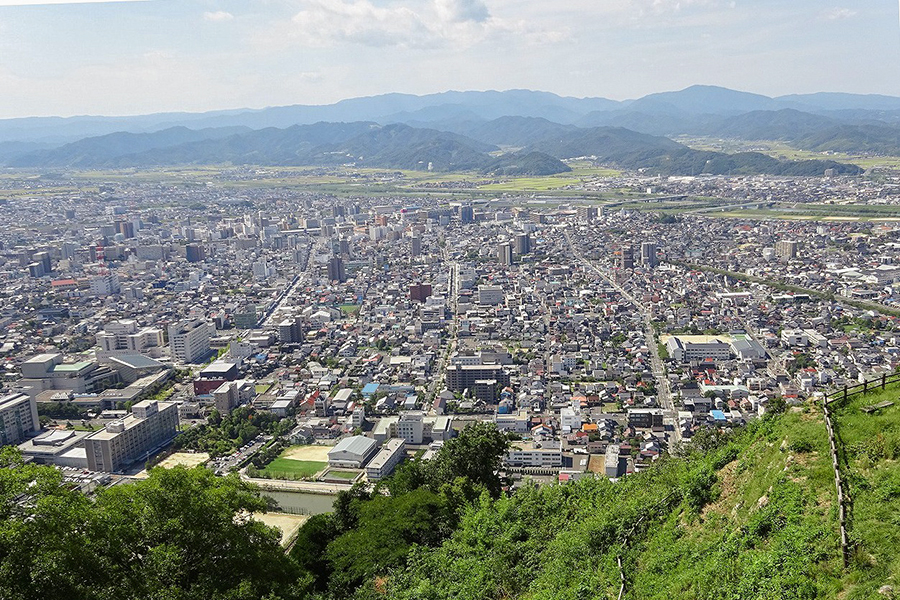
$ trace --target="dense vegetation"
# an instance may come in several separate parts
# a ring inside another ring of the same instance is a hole
[[[544,176],[570,170],[561,160],[592,155],[605,164],[663,174],[764,174],[802,176],[822,176],[829,167],[839,174],[857,174],[860,168],[830,161],[782,161],[757,153],[730,154],[694,150],[669,139],[616,127],[578,128],[525,117],[504,117],[464,129],[472,135],[396,123],[383,126],[367,122],[345,123],[322,123],[278,129],[251,130],[219,128],[193,132],[182,127],[144,134],[120,133],[77,141],[58,148],[26,154],[10,161],[13,167],[123,167],[192,164],[244,164],[298,166],[325,166],[352,163],[358,166],[409,170],[470,171],[507,176]],[[495,143],[523,148],[523,152],[491,156]]]
[[[281,551],[279,532],[247,517],[249,512],[263,510],[267,504],[235,476],[221,478],[204,469],[154,469],[147,480],[103,489],[92,499],[64,484],[56,468],[24,464],[15,449],[7,448],[0,452],[0,597],[5,600],[64,599],[71,600],[192,599],[249,600],[299,597],[302,579],[298,567]]]
[[[283,435],[289,432],[295,423],[292,419],[279,417],[268,411],[260,411],[243,405],[223,416],[215,409],[208,418],[208,423],[191,428],[179,434],[174,441],[174,449],[179,450],[191,450],[207,452],[213,457],[229,454],[261,433],[276,435]]]

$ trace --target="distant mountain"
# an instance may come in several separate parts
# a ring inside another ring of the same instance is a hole
[[[799,148],[817,151],[829,151],[859,153],[870,153],[888,155],[900,155],[900,127],[894,127],[882,125],[838,125],[833,127],[809,132],[805,135],[793,139],[794,144]]]
[[[830,118],[803,112],[793,109],[783,109],[776,111],[754,111],[728,118],[709,128],[709,132],[717,136],[750,140],[795,140],[825,130],[833,128],[838,122]]]
[[[543,118],[537,117],[506,116],[490,121],[467,127],[462,133],[471,138],[491,145],[521,148],[539,140],[551,137],[562,137],[581,130],[573,125],[565,125],[553,122]]]
[[[686,148],[686,147],[664,137],[647,135],[622,128],[601,127],[589,129],[580,129],[535,141],[528,149],[545,152],[558,158],[574,158],[586,156],[594,156],[601,161],[617,162],[625,156],[634,154],[649,153],[661,154]]]
[[[177,146],[184,144],[206,140],[218,140],[251,130],[245,128],[235,127],[194,130],[179,126],[152,133],[139,134],[124,132],[119,132],[97,137],[88,138],[56,148],[28,153],[10,161],[10,166],[46,167],[58,166],[86,167],[115,165],[120,158],[153,150]]]
[[[503,155],[481,169],[483,173],[499,176],[540,176],[551,175],[571,171],[571,168],[552,156],[539,152],[531,152],[527,153],[512,153]]]
[[[420,96],[397,93],[343,100],[329,105],[297,105],[252,109],[239,109],[201,113],[167,113],[121,117],[83,116],[67,118],[50,117],[0,120],[0,141],[36,142],[56,145],[118,132],[152,133],[175,127],[185,127],[194,130],[240,127],[258,130],[269,128],[285,129],[297,125],[310,125],[320,122],[373,122],[383,125],[402,123],[416,127],[434,128],[469,135],[468,128],[504,117],[522,117],[543,119],[552,123],[585,127],[618,126],[645,133],[669,135],[698,132],[718,123],[719,119],[759,111],[774,112],[789,109],[822,115],[838,121],[855,123],[900,122],[900,97],[825,93],[787,96],[775,98],[713,86],[692,86],[683,90],[651,94],[639,99],[620,102],[603,98],[572,98],[545,92],[525,90],[489,91],[451,91]]]
[[[900,98],[889,96],[872,94],[868,95],[843,93],[823,92],[810,94],[788,95],[775,98],[779,103],[789,103],[801,105],[808,110],[832,111],[853,110],[878,111],[900,111]]]
[[[628,110],[667,114],[736,114],[759,110],[775,110],[781,107],[777,101],[766,96],[732,90],[718,86],[695,85],[680,91],[651,94],[628,104]]]

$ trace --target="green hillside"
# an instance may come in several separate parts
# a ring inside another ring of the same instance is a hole
[[[842,434],[850,447],[854,501],[850,528],[854,547],[848,568],[843,568],[837,517],[836,496],[826,433],[819,407],[792,407],[786,414],[758,422],[731,436],[704,436],[690,455],[662,460],[656,467],[615,484],[602,480],[583,480],[571,485],[525,488],[497,501],[484,500],[464,513],[454,534],[437,549],[415,548],[407,565],[379,583],[391,598],[546,599],[617,598],[621,579],[617,559],[621,558],[625,577],[625,599],[758,599],[883,598],[878,589],[900,584],[900,473],[895,462],[900,446],[900,409],[892,407],[876,417],[864,416],[868,427]],[[861,396],[841,413],[841,432],[859,424],[859,407],[878,400],[875,396]],[[384,597],[364,585],[356,597]]]

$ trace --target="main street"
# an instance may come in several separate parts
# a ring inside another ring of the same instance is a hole
[[[659,404],[664,409],[664,423],[667,431],[671,430],[675,443],[681,442],[681,433],[677,421],[677,414],[663,362],[660,356],[650,311],[606,272],[584,257],[576,248],[571,239],[569,232],[565,230],[564,235],[574,257],[598,274],[611,285],[614,289],[640,312],[644,323],[645,342],[648,349],[651,362],[651,370],[655,379]]]

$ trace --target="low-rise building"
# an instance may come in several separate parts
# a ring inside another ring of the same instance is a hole
[[[392,438],[387,441],[381,449],[375,456],[366,466],[366,470],[367,478],[372,481],[376,481],[391,474],[396,466],[402,461],[405,455],[406,443],[404,439],[398,438]]]
[[[360,469],[365,465],[377,450],[377,444],[374,439],[363,436],[353,436],[340,440],[328,453],[328,461],[330,466],[337,467]]]

